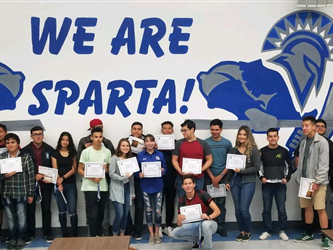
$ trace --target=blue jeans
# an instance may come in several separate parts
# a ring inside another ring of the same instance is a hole
[[[273,197],[275,197],[276,206],[278,211],[278,230],[280,231],[284,231],[286,227],[287,221],[287,215],[285,207],[286,197],[286,189],[287,189],[285,184],[276,183],[273,184],[262,184],[262,191],[263,205],[264,207],[262,215],[263,219],[264,230],[269,233],[271,233],[272,229],[271,212]]]
[[[231,191],[234,203],[235,209],[235,214],[239,229],[242,232],[250,233],[251,231],[251,216],[249,210],[249,208],[253,198],[255,190],[255,183],[242,183],[242,179],[241,176],[237,176],[233,179],[233,183],[231,187]]]
[[[67,236],[67,218],[66,211],[67,213],[67,208],[68,206],[69,216],[71,221],[72,231],[73,236],[77,236],[78,221],[77,210],[77,190],[76,183],[63,183],[63,194],[65,197],[67,202],[67,206],[59,190],[57,190],[56,196],[56,200],[58,205],[59,213],[59,220],[61,227],[63,236]]]
[[[131,184],[127,183],[124,186],[124,204],[120,203],[116,201],[112,201],[115,211],[115,217],[113,222],[113,226],[112,228],[114,237],[115,236],[117,236],[119,232],[124,233],[126,229],[128,215],[130,207],[130,185]]]
[[[25,196],[18,198],[3,198],[2,200],[6,214],[7,218],[8,226],[8,234],[9,238],[18,238],[23,239],[26,233],[26,214],[27,198],[28,197]]]
[[[154,210],[155,212],[155,225],[156,227],[160,227],[161,223],[162,210],[162,206],[163,190],[159,191],[161,192],[153,193],[149,193],[143,192],[143,196],[145,204],[146,218],[147,226],[152,228],[153,224],[153,218],[152,214]]]
[[[177,191],[179,198],[185,195],[185,192],[183,188],[182,187],[182,182],[183,176],[177,175]],[[194,182],[196,183],[195,190],[203,190],[204,184],[204,177],[200,178],[194,178]]]
[[[213,220],[204,220],[201,224],[201,222],[188,223],[174,229],[173,232],[173,238],[176,239],[181,239],[192,242],[198,242],[199,240],[199,227],[201,227],[201,236],[203,236],[204,237],[203,246],[204,249],[213,249],[212,236],[217,230],[217,223]]]

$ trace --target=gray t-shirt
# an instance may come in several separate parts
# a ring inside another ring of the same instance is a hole
[[[311,146],[314,140],[314,137],[310,138],[306,138],[306,142],[305,146],[303,162],[302,174],[303,175],[301,176],[306,178],[307,165],[307,161],[309,156],[310,145]]]

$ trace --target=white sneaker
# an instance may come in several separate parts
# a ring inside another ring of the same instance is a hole
[[[173,229],[169,226],[170,227],[166,227],[163,229],[163,233],[167,235],[171,238],[173,237],[172,230]]]
[[[289,238],[285,232],[283,231],[282,230],[279,234],[279,238],[280,238],[285,241],[288,241],[289,239]]]
[[[259,237],[260,240],[265,240],[271,236],[272,235],[267,232],[263,232]]]
[[[159,230],[159,237],[162,238],[163,236],[161,228]]]

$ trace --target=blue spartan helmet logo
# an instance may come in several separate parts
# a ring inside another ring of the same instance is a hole
[[[0,93],[1,98],[0,107],[0,111],[3,110],[14,110],[16,107],[16,102],[19,98],[21,95],[23,91],[23,83],[25,79],[24,73],[20,72],[15,72],[9,68],[9,67],[2,63],[0,63]]]
[[[293,89],[297,100],[296,104],[302,112],[314,87],[317,95],[321,89],[326,67],[326,61],[332,61],[333,37],[333,22],[332,18],[323,13],[312,11],[299,11],[287,15],[274,24],[263,43],[262,52],[271,51],[278,51],[279,53],[268,61],[283,68],[289,77],[287,84],[279,72],[265,67],[260,59],[252,62],[221,61],[206,72],[200,72],[197,77],[199,84],[200,91],[207,101],[208,107],[212,109],[217,108],[228,110],[237,116],[239,120],[250,120],[254,123],[259,120],[264,122],[255,127],[260,128],[257,132],[265,132],[268,128],[264,121],[273,120],[300,120],[301,114],[296,110],[287,86]],[[318,111],[314,110],[310,113],[316,116]],[[330,89],[326,98],[327,102],[330,93]],[[319,116],[327,119],[323,113]],[[324,111],[327,106],[325,101]]]

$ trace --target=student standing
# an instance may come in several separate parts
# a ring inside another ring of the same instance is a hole
[[[159,231],[161,223],[162,211],[163,183],[163,177],[152,177],[150,178],[146,177],[142,171],[142,164],[146,162],[161,162],[161,173],[165,174],[167,170],[163,154],[159,151],[155,149],[155,139],[153,135],[149,134],[145,136],[144,142],[145,146],[145,150],[143,151],[137,156],[138,162],[141,168],[141,172],[136,172],[135,175],[140,178],[140,186],[143,192],[143,196],[145,204],[146,218],[147,224],[149,231],[150,235],[149,240],[149,244],[161,244],[161,239],[159,235]],[[153,211],[155,216],[155,233],[153,230]]]
[[[76,151],[71,134],[67,132],[63,132],[60,136],[57,145],[56,150],[51,154],[52,160],[52,167],[58,169],[58,175],[57,182],[58,188],[56,194],[56,200],[58,205],[59,213],[59,219],[61,227],[63,237],[69,237],[67,229],[67,208],[68,206],[69,216],[72,228],[72,237],[78,237],[77,229],[78,225],[77,204],[77,191],[75,174],[76,170]],[[64,197],[66,198],[67,206],[65,202]]]
[[[102,236],[102,226],[104,215],[105,203],[108,198],[108,186],[106,178],[88,178],[84,177],[85,163],[92,162],[100,163],[104,163],[104,167],[106,172],[108,172],[108,166],[111,158],[111,154],[109,150],[102,146],[103,135],[103,131],[100,127],[96,127],[91,130],[91,134],[92,146],[85,149],[82,153],[80,158],[79,163],[78,173],[83,176],[81,189],[84,193],[86,205],[86,210],[87,218],[89,222],[89,229],[91,237]]]
[[[255,184],[258,172],[260,168],[260,154],[250,129],[248,126],[241,126],[238,131],[235,146],[231,151],[232,154],[246,155],[246,160],[245,169],[235,169],[232,171],[228,171],[227,182],[226,186],[228,190],[231,189],[233,199],[235,208],[235,213],[240,233],[235,240],[239,242],[241,241],[246,242],[251,239],[251,215],[249,210],[255,191]]]

